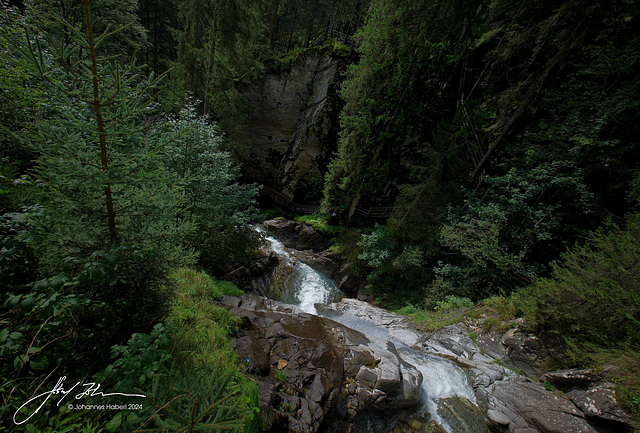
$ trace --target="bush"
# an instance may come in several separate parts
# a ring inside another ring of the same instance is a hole
[[[238,185],[239,168],[235,165],[229,152],[223,151],[225,141],[222,132],[205,117],[196,115],[195,107],[188,103],[177,118],[169,118],[154,131],[153,137],[165,147],[164,161],[167,168],[181,179],[185,186],[186,203],[181,209],[181,217],[193,222],[193,231],[187,238],[189,245],[199,253],[199,260],[202,265],[221,274],[226,273],[238,264],[247,264],[251,259],[251,251],[259,246],[259,236],[249,223],[256,216],[254,207],[256,190],[250,185]]]
[[[444,301],[437,302],[435,310],[444,312],[456,310],[469,308],[474,306],[474,304],[469,298],[452,296],[446,296]]]
[[[304,223],[311,226],[318,231],[332,236],[336,236],[342,234],[347,231],[347,228],[343,226],[333,226],[328,224],[329,218],[329,214],[311,214],[309,215],[298,216],[294,218],[296,221]]]
[[[238,326],[238,319],[223,307],[216,305],[215,301],[224,295],[241,293],[233,283],[217,281],[205,273],[182,267],[170,274],[175,287],[175,299],[165,325],[158,322],[150,334],[134,334],[126,345],[117,345],[112,348],[113,362],[97,379],[108,381],[116,391],[131,392],[138,389],[148,397],[142,412],[123,412],[110,421],[117,431],[137,431],[143,424],[152,431],[184,431],[193,426],[195,431],[221,431],[240,432],[257,430],[257,422],[254,418],[258,401],[257,386],[242,375],[238,359],[231,347],[229,336]]]
[[[563,255],[562,263],[553,263],[552,277],[538,280],[534,285],[515,294],[513,300],[530,322],[540,327],[555,329],[569,336],[579,337],[581,341],[589,341],[608,347],[624,342],[636,347],[640,347],[640,213],[628,218],[626,230],[621,229],[609,224],[608,231],[602,230],[595,233],[585,245],[576,245],[573,250]]]

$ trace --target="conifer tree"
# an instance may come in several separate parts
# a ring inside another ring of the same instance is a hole
[[[203,101],[203,114],[212,112],[219,117],[229,104],[234,105],[233,99],[236,94],[234,87],[237,80],[259,66],[257,60],[263,44],[263,23],[258,19],[260,10],[258,2],[207,0],[203,1],[185,0],[180,4],[181,18],[181,28],[178,32],[178,73],[186,88],[192,91],[195,97]]]
[[[145,135],[143,120],[148,109],[149,93],[157,83],[153,80],[142,83],[133,63],[123,66],[101,54],[100,49],[113,35],[107,30],[98,35],[93,34],[92,0],[81,0],[82,11],[85,21],[81,26],[67,26],[74,42],[70,45],[52,46],[38,36],[29,41],[27,53],[42,76],[59,90],[48,103],[64,107],[58,115],[42,126],[34,144],[41,149],[34,173],[44,185],[41,198],[45,211],[39,222],[41,227],[35,243],[44,273],[83,274],[85,289],[112,300],[115,311],[125,311],[137,316],[144,316],[158,306],[144,307],[145,303],[154,304],[158,288],[166,277],[168,270],[189,260],[190,254],[183,247],[183,241],[191,228],[191,223],[177,216],[184,197],[180,180],[164,168],[162,157],[164,149]]]

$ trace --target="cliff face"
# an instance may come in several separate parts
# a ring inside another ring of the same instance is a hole
[[[301,54],[293,61],[289,70],[268,73],[249,88],[246,96],[255,108],[250,117],[246,132],[249,144],[248,155],[244,162],[244,173],[247,180],[258,182],[278,189],[287,195],[296,195],[297,199],[306,201],[320,194],[319,185],[330,157],[337,147],[338,116],[340,109],[335,83],[340,79],[340,73],[344,68],[344,61],[332,57],[330,52],[324,49],[313,49]]]

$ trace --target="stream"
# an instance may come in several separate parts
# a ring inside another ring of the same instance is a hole
[[[383,323],[376,323],[375,318],[334,308],[344,296],[334,281],[309,266],[297,260],[283,244],[271,236],[265,236],[272,249],[279,257],[279,265],[266,277],[255,284],[263,296],[297,306],[304,312],[329,318],[343,325],[361,332],[368,338],[393,343],[402,359],[417,368],[423,374],[422,391],[422,411],[427,411],[432,419],[450,433],[455,433],[450,422],[439,413],[438,401],[450,397],[464,397],[477,406],[476,399],[466,372],[449,360],[408,344],[415,344],[392,336]],[[319,312],[316,303],[327,307]],[[257,228],[260,232],[264,233],[263,229]]]
[[[272,250],[278,255],[279,264],[270,275],[260,281],[254,282],[254,286],[264,288],[263,296],[297,306],[304,312],[318,315],[315,304],[330,304],[340,300],[344,295],[338,288],[335,282],[310,266],[292,257],[282,243],[271,236],[267,236],[266,240],[270,243]],[[264,229],[256,228],[259,232],[264,233]]]

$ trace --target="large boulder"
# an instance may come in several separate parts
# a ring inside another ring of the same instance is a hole
[[[286,248],[295,248],[299,234],[301,223],[300,223],[282,218],[278,218],[270,220],[266,220],[262,224],[269,235],[271,235],[280,241]]]
[[[260,386],[260,409],[267,425],[267,431],[307,433],[321,431],[326,420],[333,425],[347,426],[353,423],[359,413],[370,411],[397,411],[419,406],[422,377],[419,371],[412,366],[403,362],[392,344],[367,338],[359,332],[352,330],[329,319],[301,312],[295,307],[264,299],[225,297],[223,301],[242,319],[242,326],[234,342],[234,348],[246,365],[249,372]]]
[[[587,387],[594,383],[602,382],[602,377],[600,373],[592,369],[571,369],[569,370],[561,370],[544,373],[539,379],[543,382],[547,382],[556,387],[563,389],[570,387],[580,386],[581,387]]]
[[[438,414],[444,419],[454,432],[477,433],[487,433],[487,427],[484,415],[479,408],[467,399],[463,397],[450,397],[441,399],[438,403]]]
[[[522,380],[501,380],[495,382],[481,392],[487,393],[488,402],[487,417],[499,430],[512,433],[538,432],[543,433],[599,433],[587,421],[584,414],[567,398],[547,390],[539,384]]]
[[[291,252],[292,256],[299,261],[308,265],[330,278],[335,280],[339,275],[340,266],[338,262],[339,258],[333,253],[329,251],[316,252],[309,250],[302,251],[296,250]]]
[[[565,355],[566,349],[566,345],[563,338],[559,333],[551,331],[543,331],[537,334],[530,334],[522,331],[516,328],[508,331],[502,337],[501,342],[505,347],[507,356],[505,360],[516,368],[531,374],[536,375],[548,371],[551,365],[559,363]]]
[[[629,419],[616,403],[613,391],[609,388],[593,385],[601,380],[595,372],[588,370],[580,370],[549,372],[539,378],[563,389],[574,389],[565,395],[553,391],[521,374],[522,370],[536,373],[551,359],[560,355],[564,349],[562,339],[556,334],[528,334],[515,327],[501,334],[493,331],[483,332],[478,328],[470,329],[467,324],[457,323],[431,333],[423,345],[426,350],[448,357],[469,371],[476,396],[494,431],[514,433],[589,433],[619,431],[627,431]],[[616,426],[612,431],[606,426]],[[475,335],[473,339],[469,336],[472,331]]]
[[[299,231],[297,242],[295,248],[299,250],[304,250],[325,251],[330,245],[330,237],[319,232],[311,226],[305,224],[301,224]]]
[[[613,427],[618,431],[632,431],[634,430],[630,416],[623,411],[617,401],[613,385],[609,383],[601,383],[586,389],[573,389],[566,394],[569,399],[588,417],[599,423]]]

